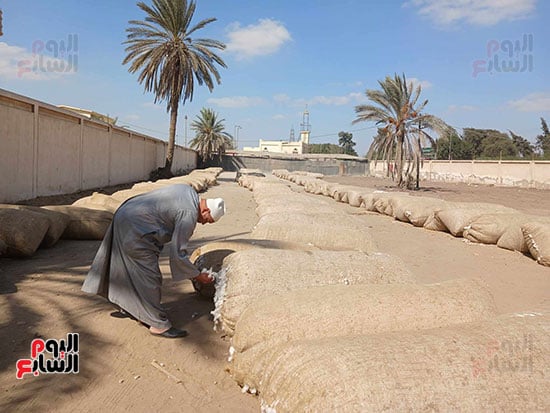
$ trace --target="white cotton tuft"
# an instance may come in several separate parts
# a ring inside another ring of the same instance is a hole
[[[261,402],[261,413],[276,413],[276,405],[277,405],[279,401],[277,400],[275,401],[270,405],[262,399]]]
[[[211,267],[210,269],[203,268],[201,271],[201,273],[207,273],[212,279],[217,280],[218,276],[218,273],[214,272]]]
[[[230,346],[229,351],[229,356],[227,361],[230,362],[233,360],[233,357],[235,353],[235,348],[232,346]]]
[[[211,313],[213,316],[214,326],[214,330],[217,331],[217,328],[220,323],[221,314],[221,310],[225,300],[225,296],[227,281],[227,276],[226,278],[227,268],[223,268],[215,275],[215,284],[216,292],[215,290],[214,300],[215,308]]]

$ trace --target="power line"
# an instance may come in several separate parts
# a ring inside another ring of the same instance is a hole
[[[147,131],[156,133],[164,135],[166,135],[166,133],[165,131],[163,132],[147,128],[141,126],[126,122],[123,123],[126,125],[135,128],[141,129]]]
[[[333,136],[337,136],[339,132],[334,132],[336,133],[332,133],[320,135],[310,136],[310,140],[312,138],[319,138]],[[372,129],[379,127],[375,125],[376,126],[373,126],[362,128],[352,130],[349,132],[355,132]]]

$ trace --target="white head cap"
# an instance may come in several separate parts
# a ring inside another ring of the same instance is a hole
[[[206,199],[206,204],[214,221],[218,221],[225,213],[226,212],[224,200],[221,198],[216,198],[214,199]]]

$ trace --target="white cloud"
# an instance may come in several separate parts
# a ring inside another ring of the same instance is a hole
[[[339,106],[360,102],[365,100],[364,94],[356,92],[353,92],[346,95],[338,96],[315,96],[309,99],[298,99],[293,102],[295,106],[302,106],[306,104],[311,106],[316,105]]]
[[[455,113],[453,112],[464,111],[473,111],[477,109],[477,107],[472,105],[449,105],[448,110],[448,112]]]
[[[287,103],[291,101],[291,99],[288,95],[284,94],[278,94],[273,96],[274,101],[278,103]]]
[[[532,93],[524,97],[517,100],[509,101],[508,105],[514,109],[523,112],[550,112],[550,92],[540,92],[536,93]]]
[[[210,98],[206,101],[211,104],[226,108],[242,108],[260,105],[264,103],[264,99],[257,97],[235,96],[234,97],[214,98]]]
[[[274,120],[281,120],[286,118],[285,116],[281,114],[276,114],[278,115],[275,115],[271,118]]]
[[[427,89],[433,86],[432,83],[426,80],[421,80],[417,78],[412,77],[408,78],[407,79],[407,83],[413,82],[413,88],[416,88],[417,85],[420,85],[422,89]]]
[[[241,28],[240,23],[234,23],[229,29],[228,35],[229,39],[226,50],[231,53],[235,53],[238,59],[242,59],[250,57],[268,55],[276,52],[287,42],[292,40],[291,35],[281,22],[269,19],[260,19],[258,23],[249,25]]]
[[[77,60],[73,61],[73,56],[66,60],[56,58],[45,55],[37,54],[33,54],[22,47],[10,45],[4,42],[0,42],[0,78],[5,79],[38,80],[50,80],[59,78],[64,75],[74,74],[78,68]]]
[[[521,19],[529,17],[535,9],[537,0],[410,0],[404,3],[405,7],[409,6],[418,9],[418,14],[428,18],[438,25],[443,26],[449,26],[464,22],[474,25],[483,26],[491,26],[497,24],[502,21],[508,21]]]

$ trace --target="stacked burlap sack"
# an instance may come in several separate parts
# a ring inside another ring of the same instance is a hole
[[[39,247],[47,248],[52,246],[60,239],[87,240],[101,240],[108,229],[115,211],[125,200],[142,193],[168,185],[179,183],[185,183],[191,185],[199,192],[211,185],[215,185],[217,176],[221,173],[222,168],[209,168],[204,170],[194,170],[189,175],[151,182],[147,182],[135,184],[132,189],[119,191],[111,195],[107,195],[96,192],[89,196],[79,199],[71,205],[56,205],[37,207],[14,205],[0,205],[0,257],[28,257],[33,255]]]
[[[330,411],[347,412],[370,411],[548,411],[550,404],[550,333],[550,315],[547,309],[535,312],[504,315],[489,319],[424,330],[410,330],[361,335],[292,341],[278,344],[257,355],[255,362],[267,366],[257,377],[264,411],[289,412]]]
[[[327,196],[341,202],[393,217],[397,220],[430,230],[448,232],[457,237],[463,237],[472,242],[491,244],[496,244],[498,247],[529,254],[540,264],[549,266],[550,249],[544,239],[550,238],[546,224],[550,224],[550,217],[524,214],[516,210],[498,204],[475,202],[451,202],[431,197],[411,196],[405,192],[389,192],[325,182],[320,178],[313,182],[309,182],[304,185],[306,192]],[[286,175],[278,173],[282,179],[288,179]]]
[[[412,276],[400,259],[381,253],[366,254],[360,251],[292,250],[288,249],[254,248],[235,252],[227,256],[223,262],[223,268],[218,276],[215,301],[214,322],[231,336],[244,310],[253,302],[262,298],[298,289],[316,286],[337,284],[344,285],[367,284],[406,283],[413,282]]]
[[[493,299],[486,284],[477,279],[457,279],[435,284],[418,285],[400,260],[383,253],[356,251],[350,235],[347,249],[329,248],[318,241],[304,242],[305,236],[295,233],[288,237],[286,228],[302,225],[299,232],[315,232],[316,227],[334,228],[325,237],[339,238],[339,231],[350,234],[349,225],[357,230],[365,229],[346,214],[314,210],[327,206],[314,201],[306,204],[304,196],[286,185],[256,179],[251,186],[260,218],[254,232],[265,235],[263,241],[293,238],[298,246],[313,245],[313,250],[248,247],[225,255],[216,282],[214,321],[232,339],[227,369],[244,390],[259,394],[264,412],[289,412],[300,411],[461,410],[474,411],[480,408],[491,410],[544,410],[548,405],[548,340],[549,318],[541,312],[531,312],[515,317],[497,317]],[[381,210],[395,212],[407,195],[389,201],[386,193],[376,199]],[[413,210],[410,215],[421,221],[430,214]],[[520,354],[515,350],[526,342]],[[401,211],[402,220],[407,217],[406,211]],[[532,337],[540,342],[534,347]],[[281,203],[292,208],[286,211]]]

